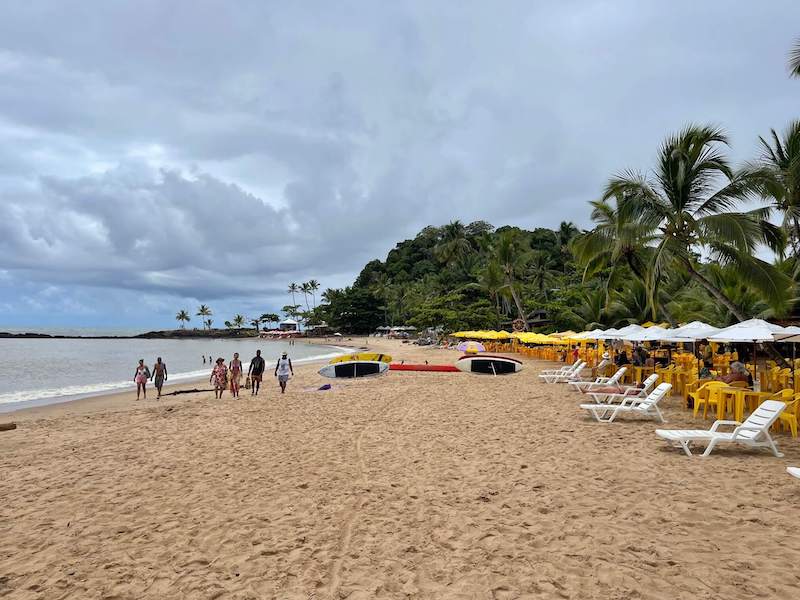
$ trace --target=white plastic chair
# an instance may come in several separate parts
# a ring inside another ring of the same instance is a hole
[[[644,398],[630,397],[622,398],[620,404],[580,404],[581,408],[587,410],[597,421],[611,423],[621,414],[635,414],[649,418],[655,418],[664,423],[665,419],[658,407],[658,402],[668,394],[672,387],[670,383],[663,383]]]
[[[692,442],[705,442],[707,446],[702,456],[707,457],[718,443],[736,443],[752,448],[769,447],[777,458],[784,455],[779,452],[775,443],[769,434],[769,430],[786,406],[783,402],[775,400],[766,400],[742,423],[730,420],[716,420],[710,430],[655,430],[658,436],[668,441],[676,443],[681,447],[688,456],[692,455],[689,446]],[[734,425],[735,429],[731,432],[725,432],[719,431],[719,427],[725,425]]]
[[[580,391],[587,392],[594,388],[601,387],[618,385],[627,370],[627,367],[621,367],[610,377],[598,377],[592,381],[571,381],[570,384],[576,389]]]
[[[584,360],[579,360],[571,365],[563,366],[559,368],[555,369],[545,369],[540,372],[539,377],[543,379],[549,376],[556,375],[566,375],[570,373],[574,372],[578,369],[584,364]]]
[[[580,377],[581,372],[585,368],[586,364],[584,361],[578,361],[575,365],[576,368],[562,373],[557,373],[545,375],[540,375],[540,377],[544,379],[545,383],[551,384],[556,383],[562,383],[571,381]]]
[[[621,388],[621,392],[614,393],[594,391],[590,390],[584,393],[590,396],[597,404],[606,403],[617,403],[623,398],[645,398],[653,389],[658,378],[658,374],[652,374],[643,383],[641,388],[634,386],[629,386]]]

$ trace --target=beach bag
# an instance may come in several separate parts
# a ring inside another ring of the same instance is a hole
[[[245,384],[245,389],[248,389],[248,391],[251,387],[251,378],[249,375],[246,377]]]

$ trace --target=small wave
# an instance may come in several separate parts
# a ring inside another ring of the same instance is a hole
[[[24,390],[10,393],[0,394],[0,405],[50,400],[56,401],[72,400],[109,393],[125,391],[137,387],[131,380],[126,381],[108,382],[92,384],[67,386],[56,388],[48,388],[32,390]],[[176,373],[169,375],[168,383],[208,378],[210,371],[207,369]],[[352,351],[348,348],[336,347],[337,352],[333,352],[306,357],[292,361],[295,365],[330,359]],[[267,361],[267,368],[274,367],[275,362]],[[249,368],[249,363],[242,363],[245,373]]]

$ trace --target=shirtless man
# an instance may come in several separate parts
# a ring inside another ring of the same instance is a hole
[[[251,395],[257,395],[259,390],[265,368],[265,362],[261,355],[261,350],[256,350],[256,356],[251,359],[248,374],[251,378]]]
[[[157,357],[156,363],[154,365],[151,377],[157,390],[157,399],[160,399],[163,383],[167,380],[168,376],[166,364],[163,362],[161,357]]]

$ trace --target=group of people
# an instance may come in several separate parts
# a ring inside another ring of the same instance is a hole
[[[161,357],[157,357],[156,362],[153,367],[152,371],[144,364],[144,359],[140,359],[134,374],[134,380],[137,385],[137,401],[143,395],[146,400],[146,385],[147,381],[153,381],[157,390],[157,399],[160,399],[162,387],[168,376],[167,368]]]
[[[220,357],[214,362],[210,355],[207,363],[214,364],[209,381],[214,387],[216,400],[222,398],[224,391],[229,387],[234,398],[239,397],[243,370],[243,366],[238,353],[234,353],[233,359],[226,365],[224,359]],[[137,385],[137,401],[142,397],[146,400],[146,385],[148,381],[153,381],[157,390],[157,399],[160,399],[163,385],[168,377],[166,365],[159,356],[151,371],[144,363],[144,359],[140,359],[134,374],[134,380]],[[251,359],[247,375],[252,396],[258,395],[266,366],[265,361],[261,355],[261,350],[256,350],[256,356]],[[274,375],[278,380],[282,395],[285,392],[289,378],[294,375],[291,359],[288,358],[287,352],[283,352],[281,356],[276,363]],[[206,362],[205,354],[202,361]]]

